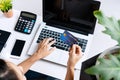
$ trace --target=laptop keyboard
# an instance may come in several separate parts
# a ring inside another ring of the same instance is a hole
[[[70,48],[70,46],[69,46],[60,39],[60,35],[61,37],[62,33],[57,32],[46,29],[42,29],[42,30],[38,38],[37,43],[38,43],[42,40],[46,38],[52,37],[53,38],[56,40],[56,43],[51,46],[55,46],[57,48],[68,51]],[[77,43],[80,47],[81,45],[82,51],[83,52],[84,52],[86,47],[87,41],[88,40],[78,38],[78,43]]]

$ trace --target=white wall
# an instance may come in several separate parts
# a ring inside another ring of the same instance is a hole
[[[41,16],[42,14],[42,0],[13,0],[13,9],[20,10],[22,10],[23,12],[23,10],[32,12],[37,14]]]
[[[113,16],[120,19],[120,0],[98,0],[101,1],[101,10],[108,16]]]
[[[41,16],[42,14],[42,0],[13,0],[13,8],[17,10],[24,10],[32,12],[37,14]],[[120,15],[120,7],[119,9],[120,5],[120,0],[98,0],[101,1],[101,10],[104,11],[105,14],[111,16],[117,16],[118,19],[119,18],[120,18],[119,16],[118,18],[119,15],[120,16],[119,13]]]

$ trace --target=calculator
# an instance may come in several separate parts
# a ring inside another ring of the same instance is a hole
[[[36,19],[37,15],[33,13],[24,11],[21,11],[20,15],[17,22],[15,27],[15,31],[22,32],[20,33],[30,34],[31,33],[33,28],[36,21]]]

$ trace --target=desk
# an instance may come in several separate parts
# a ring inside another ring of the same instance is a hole
[[[21,33],[14,31],[14,28],[16,24],[18,18],[20,14],[20,11],[18,11],[14,10],[14,16],[11,18],[7,18],[2,15],[0,15],[0,29],[3,30],[10,32],[11,32],[11,34],[6,44],[6,46],[5,46],[0,54],[1,55],[0,57],[13,62],[16,64],[20,63],[21,62],[30,56],[27,55],[27,52],[31,44],[37,29],[38,29],[39,26],[42,20],[40,16],[37,17],[37,20],[33,29],[32,33],[29,35]],[[50,76],[58,78],[64,80],[66,72],[66,67],[62,66],[49,62],[41,60],[39,61],[38,61],[29,69],[45,74],[50,75]],[[16,39],[25,40],[26,42],[24,48],[22,52],[21,58],[20,59],[16,59],[10,58],[10,55],[12,48],[14,45]],[[76,80],[80,79],[79,78],[79,77],[80,71],[76,71],[78,70],[74,71],[77,72],[76,78],[78,78],[78,79],[74,79]]]
[[[27,52],[36,32],[36,31],[40,24],[42,20],[40,16],[37,17],[37,22],[36,20],[35,27],[33,29],[32,33],[29,35],[24,34],[14,31],[14,28],[15,26],[20,13],[20,11],[18,11],[14,10],[14,16],[11,18],[6,18],[2,15],[0,15],[0,29],[5,30],[11,32],[11,34],[6,44],[6,45],[0,54],[2,55],[0,57],[13,62],[16,64],[17,64],[29,57],[27,54]],[[110,47],[111,47],[116,44],[116,42],[110,39],[110,37],[101,33],[101,29],[102,30],[104,29],[97,24],[96,27],[93,41],[89,54],[85,54],[84,57],[87,59],[93,56],[98,54],[100,52]],[[38,61],[30,68],[30,69],[41,73],[49,75],[53,77],[54,77],[64,80],[66,72],[66,67],[62,66],[49,62],[42,60]],[[13,46],[16,39],[18,39],[25,40],[26,42],[26,43],[23,50],[21,57],[19,60],[17,59],[10,58],[9,56]],[[79,80],[80,72],[80,70],[75,70],[75,79],[73,80]]]

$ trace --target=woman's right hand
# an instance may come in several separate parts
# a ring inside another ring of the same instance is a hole
[[[81,47],[75,44],[74,44],[70,50],[69,55],[68,63],[68,67],[74,68],[76,64],[82,56]]]

